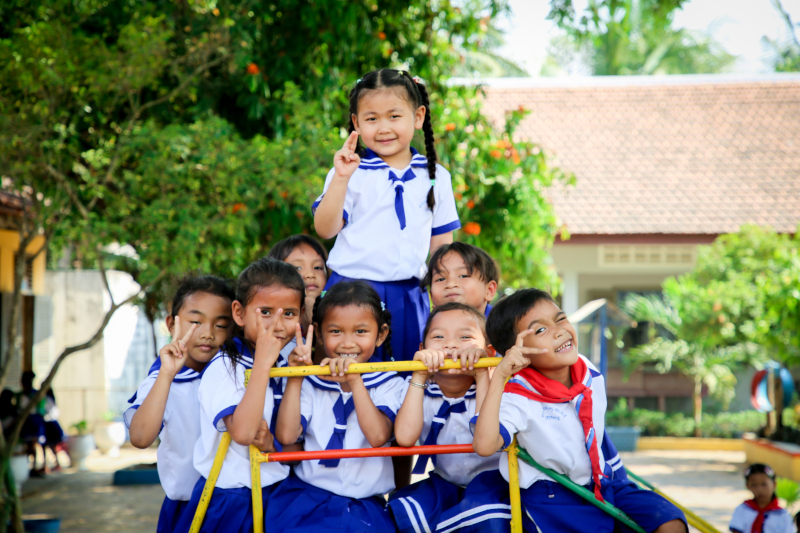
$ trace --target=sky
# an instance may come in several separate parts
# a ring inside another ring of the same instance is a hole
[[[739,57],[732,71],[739,74],[756,74],[772,71],[764,61],[765,51],[760,38],[765,35],[774,38],[785,35],[785,25],[769,0],[689,0],[681,11],[675,12],[674,27],[709,32],[731,54]],[[499,55],[513,61],[534,76],[538,75],[543,61],[547,54],[547,46],[550,40],[558,31],[553,22],[546,20],[550,2],[546,0],[508,0],[513,14],[500,22],[500,28],[504,30],[506,43],[499,51]],[[800,22],[800,0],[783,0],[782,4],[795,23]],[[586,4],[586,0],[574,0],[576,11],[581,13]]]

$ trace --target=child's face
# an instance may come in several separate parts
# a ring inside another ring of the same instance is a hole
[[[497,289],[496,281],[485,282],[475,270],[470,276],[468,267],[461,255],[455,252],[448,252],[434,268],[430,291],[432,302],[434,307],[451,302],[458,302],[469,306],[481,312],[485,312],[486,306],[494,297]]]
[[[476,319],[465,312],[460,310],[451,310],[436,314],[432,320],[429,331],[419,349],[427,349],[442,350],[449,354],[461,350],[469,348],[477,348],[486,349],[486,342],[485,337]],[[443,374],[467,374],[472,375],[474,371],[454,369],[437,372],[437,375]]]
[[[753,493],[755,501],[760,505],[765,506],[771,501],[775,488],[775,483],[769,476],[763,473],[753,473],[747,478],[746,487]]]
[[[366,362],[374,353],[376,348],[382,344],[388,334],[388,327],[380,329],[373,314],[367,306],[350,305],[346,306],[336,306],[327,311],[319,331],[321,335],[326,356],[332,358],[352,358],[359,362]]]
[[[220,346],[226,341],[230,333],[231,319],[231,303],[229,299],[220,296],[202,292],[196,292],[186,297],[177,315],[180,319],[182,335],[186,334],[193,324],[198,324],[187,345],[188,355],[187,366],[199,371],[219,350]],[[166,322],[171,335],[175,336],[174,318],[168,315]]]
[[[408,151],[416,129],[420,129],[423,124],[425,113],[425,108],[421,106],[415,110],[408,100],[400,96],[403,87],[397,87],[365,91],[358,102],[358,114],[351,116],[355,129],[360,135],[364,144],[384,160]]]
[[[260,329],[268,328],[273,321],[275,322],[274,336],[286,344],[295,336],[295,328],[299,321],[304,307],[298,291],[279,285],[273,285],[260,288],[244,307],[238,300],[233,302],[233,317],[236,323],[243,328],[245,337],[250,343],[255,344]],[[280,316],[276,315],[279,308],[283,310]]]
[[[524,337],[523,346],[549,350],[545,353],[530,356],[531,366],[541,372],[556,371],[572,365],[578,360],[577,336],[575,330],[567,318],[566,314],[554,303],[548,300],[542,300],[527,312],[516,324],[515,330],[517,334],[529,329],[533,332]]]
[[[306,244],[302,243],[296,247],[292,251],[286,258],[285,262],[295,266],[303,279],[305,286],[307,298],[314,298],[318,297],[326,284],[327,278],[324,261],[322,257],[309,246]]]

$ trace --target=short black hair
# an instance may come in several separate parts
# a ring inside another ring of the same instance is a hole
[[[328,255],[326,250],[322,244],[317,240],[310,236],[302,234],[297,234],[282,240],[275,244],[270,250],[267,257],[279,260],[285,262],[287,258],[296,248],[302,244],[306,245],[313,249],[322,259],[323,263],[327,263]],[[325,265],[326,275],[329,274]]]
[[[424,329],[422,338],[423,346],[426,338],[430,330],[432,322],[435,316],[442,312],[455,311],[461,311],[466,313],[475,319],[483,334],[486,340],[486,320],[483,314],[472,307],[458,302],[450,302],[439,306],[435,307],[428,318]]]
[[[533,288],[519,290],[502,299],[493,307],[487,322],[487,334],[489,341],[499,355],[503,355],[516,343],[516,327],[519,321],[534,307],[541,301],[555,302],[548,292]]]
[[[775,481],[776,475],[773,469],[767,465],[759,463],[755,463],[746,468],[744,474],[746,480],[748,480],[751,475],[756,474],[764,474],[768,476],[771,480]]]
[[[176,292],[173,298],[170,314],[173,318],[177,316],[186,299],[193,294],[198,293],[205,293],[224,298],[232,302],[235,298],[235,292],[230,281],[215,276],[207,275],[195,276],[182,279]]]
[[[428,264],[428,271],[420,283],[420,288],[425,289],[430,287],[435,273],[446,255],[451,252],[457,253],[463,260],[470,275],[477,272],[486,284],[492,281],[499,282],[499,270],[497,264],[491,256],[480,248],[470,244],[456,241],[451,243],[440,246],[432,255]]]

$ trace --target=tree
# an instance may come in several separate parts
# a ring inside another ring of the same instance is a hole
[[[575,57],[585,58],[594,75],[632,75],[710,73],[724,71],[733,64],[735,58],[729,54],[710,36],[684,29],[676,29],[672,27],[674,11],[680,9],[686,0],[590,0],[584,12],[578,16],[571,0],[550,0],[551,9],[548,18],[555,21],[567,38],[557,38],[552,47],[567,50],[551,54],[546,64],[547,72],[553,72],[555,60],[559,57],[568,64],[573,63]]]
[[[770,56],[769,60],[773,69],[777,72],[795,72],[800,71],[800,42],[798,39],[796,31],[797,24],[793,23],[789,13],[784,9],[780,0],[772,0],[772,4],[779,13],[786,26],[786,36],[783,38],[771,39],[765,36],[762,37],[762,42]]]

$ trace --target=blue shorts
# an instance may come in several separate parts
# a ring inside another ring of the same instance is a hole
[[[430,313],[430,305],[427,292],[422,292],[419,287],[419,279],[413,278],[408,280],[385,282],[366,280],[377,292],[381,300],[391,314],[391,341],[392,355],[391,360],[383,347],[379,347],[370,361],[412,360],[419,347],[426,322]],[[357,281],[352,278],[347,278],[332,271],[324,290],[328,290],[334,285],[343,281]]]
[[[383,497],[377,496],[360,499],[341,496],[309,484],[292,475],[280,484],[271,496],[270,505],[264,516],[268,531],[286,533],[371,533],[394,532],[395,528]]]
[[[556,482],[555,481],[536,481],[530,488],[521,490],[521,495],[523,510],[523,524],[525,531],[532,533],[554,531],[561,533],[592,533],[633,532],[630,528],[617,523],[610,515]],[[663,524],[676,519],[686,523],[686,518],[678,508],[661,496],[653,492],[641,489],[632,482],[625,479],[604,480],[601,491],[605,500],[621,510],[646,531],[650,532],[654,531]]]
[[[161,508],[157,528],[157,533],[173,533],[184,512],[189,502],[182,500],[173,500],[165,496],[165,498]]]
[[[249,533],[253,531],[253,518],[251,489],[246,487],[231,489],[225,489],[215,488],[212,495],[200,532],[205,533]],[[201,476],[194,488],[190,499],[180,519],[174,529],[175,533],[188,533],[200,500],[206,479]],[[262,487],[262,503],[265,514],[268,509],[268,502],[271,494],[280,483]]]

